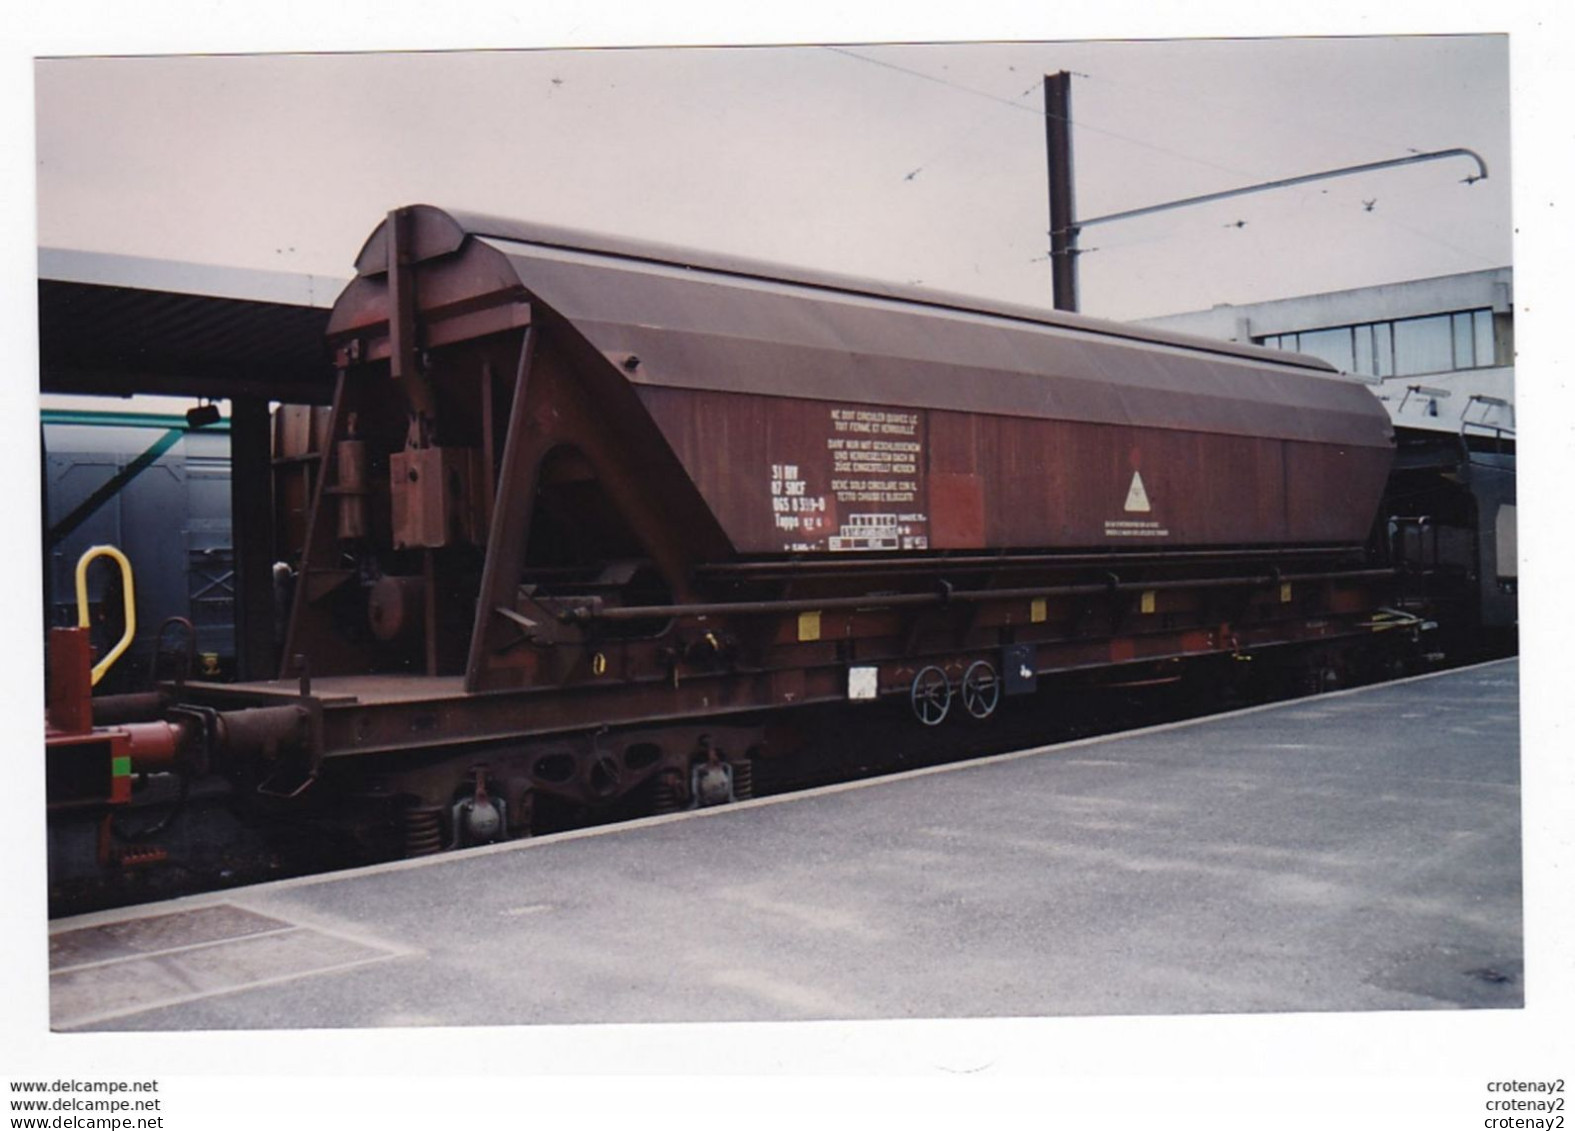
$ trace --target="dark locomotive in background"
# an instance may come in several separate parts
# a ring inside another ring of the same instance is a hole
[[[52,897],[59,909],[157,891],[160,870],[234,872],[295,836],[345,862],[416,854],[519,837],[579,821],[718,804],[904,751],[977,752],[1046,737],[1045,722],[1102,689],[1301,690],[1400,672],[1513,644],[1513,455],[1452,437],[1401,436],[1369,389],[1311,358],[954,296],[862,284],[417,206],[394,213],[369,238],[328,325],[339,381],[330,411],[283,407],[275,417],[275,499],[284,640],[277,681],[225,682],[223,662],[174,626],[173,667],[151,655],[136,671],[156,685],[91,694],[92,632],[53,628],[48,665]]]

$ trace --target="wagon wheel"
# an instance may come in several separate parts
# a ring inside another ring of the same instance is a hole
[[[944,670],[935,666],[927,666],[919,671],[914,678],[911,689],[910,700],[913,711],[920,722],[927,726],[937,726],[947,717],[952,697],[952,689]]]
[[[999,703],[1001,686],[997,672],[988,660],[977,660],[968,667],[962,679],[960,689],[963,706],[972,717],[982,720],[992,715]]]

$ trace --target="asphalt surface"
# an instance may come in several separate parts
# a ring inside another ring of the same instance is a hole
[[[1426,678],[740,806],[60,921],[52,926],[52,1011],[56,1028],[146,1030],[557,1023],[906,1018],[1521,1007],[1523,994],[1517,661],[1512,660]]]

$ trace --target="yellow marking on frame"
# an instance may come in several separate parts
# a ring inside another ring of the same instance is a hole
[[[1031,623],[1043,623],[1047,618],[1047,602],[1045,598],[1034,598],[1031,603]]]
[[[1279,598],[1281,603],[1289,603],[1292,599],[1292,586],[1290,582],[1282,582],[1280,586],[1280,596]]]
[[[1142,591],[1140,602],[1140,611],[1144,614],[1151,614],[1155,612],[1156,604],[1156,591]]]
[[[821,613],[817,611],[800,613],[798,624],[798,638],[800,642],[809,642],[821,640]]]

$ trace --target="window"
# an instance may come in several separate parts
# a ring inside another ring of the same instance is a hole
[[[1401,376],[1454,370],[1450,315],[1440,315],[1431,317],[1401,320],[1394,323],[1395,373]]]
[[[1406,376],[1492,366],[1496,362],[1492,311],[1481,309],[1453,313],[1270,335],[1257,339],[1260,345],[1308,354],[1327,361],[1343,371],[1378,377]]]
[[[1338,328],[1303,332],[1299,334],[1299,351],[1328,361],[1344,372],[1350,372],[1354,370],[1353,349],[1353,327]]]
[[[1375,323],[1372,327],[1375,343],[1375,370],[1368,375],[1382,377],[1395,376],[1394,364],[1392,323]]]
[[[1355,327],[1355,372],[1370,375],[1376,375],[1376,368],[1374,334],[1376,327],[1369,325]]]
[[[1473,336],[1475,344],[1475,367],[1490,367],[1496,364],[1496,345],[1494,337],[1493,318],[1491,310],[1477,310],[1472,312],[1473,326]]]
[[[1475,357],[1472,320],[1469,313],[1457,313],[1452,316],[1453,355],[1452,360],[1452,368],[1456,369],[1469,368],[1475,366]]]

